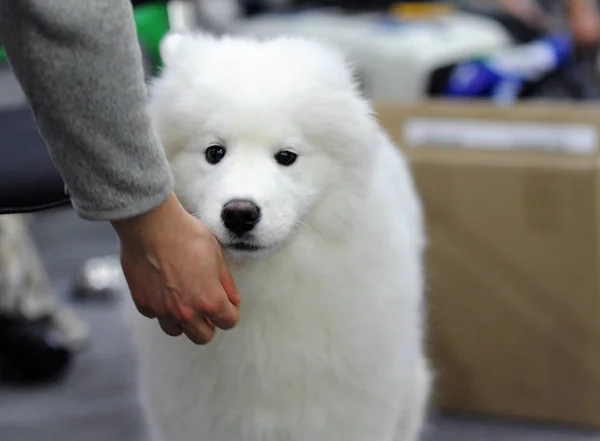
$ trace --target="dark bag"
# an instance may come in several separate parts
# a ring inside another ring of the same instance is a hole
[[[69,204],[70,200],[65,191],[64,183],[52,162],[43,139],[40,135],[31,113],[29,109],[0,111],[0,214],[29,213],[64,205]]]

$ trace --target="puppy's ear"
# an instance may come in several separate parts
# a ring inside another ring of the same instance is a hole
[[[188,37],[186,34],[179,32],[168,32],[163,38],[160,43],[159,49],[162,60],[165,65],[170,65],[176,55],[183,45],[184,40]]]
[[[182,50],[190,50],[195,51],[202,50],[203,44],[214,41],[215,37],[209,33],[195,31],[191,32],[171,31],[165,35],[161,41],[159,48],[161,58],[166,66],[172,65],[178,54],[180,54]]]

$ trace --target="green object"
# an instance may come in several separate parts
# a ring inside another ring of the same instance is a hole
[[[162,60],[160,56],[160,42],[170,29],[170,25],[167,4],[165,0],[143,4],[134,8],[134,18],[136,23],[138,38],[146,53],[151,59],[152,66],[155,71],[159,69],[162,65]],[[8,61],[7,55],[0,45],[0,64]]]
[[[148,3],[139,6],[134,9],[134,16],[137,28],[138,37],[145,51],[151,58],[152,65],[156,72],[162,65],[162,60],[160,54],[160,43],[163,37],[168,33],[170,26],[167,3],[163,2]]]

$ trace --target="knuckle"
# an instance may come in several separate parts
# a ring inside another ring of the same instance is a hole
[[[214,335],[214,331],[204,330],[200,331],[196,329],[186,328],[184,332],[189,339],[194,343],[200,345],[204,345],[209,343],[213,339]]]
[[[238,317],[234,315],[230,315],[232,316],[227,316],[224,320],[221,327],[223,329],[231,329],[235,327],[237,325],[238,321]]]
[[[175,337],[181,335],[182,331],[181,327],[173,324],[173,323],[163,321],[159,321],[160,326],[161,328],[167,335]]]
[[[138,311],[143,315],[152,318],[156,316],[156,314],[154,310],[150,307],[150,305],[145,302],[135,301],[134,303]]]
[[[204,336],[204,335],[197,338],[196,338],[194,342],[199,345],[205,345],[211,342],[212,340],[212,336]]]
[[[222,311],[223,307],[223,300],[216,296],[211,296],[209,297],[204,297],[198,300],[197,306],[205,315],[212,316],[218,314]]]
[[[232,307],[232,309],[225,312],[219,319],[217,324],[219,328],[226,330],[231,329],[236,326],[239,319],[239,315],[236,309]]]
[[[171,315],[173,319],[178,322],[183,323],[191,322],[195,318],[195,313],[193,309],[179,303],[178,303],[173,307]]]
[[[190,322],[195,319],[195,314],[193,310],[190,308],[182,308],[179,315],[182,322]]]
[[[163,327],[163,331],[169,336],[173,337],[177,337],[182,334],[182,332],[181,330],[169,329],[164,329]]]
[[[132,297],[135,304],[138,308],[146,308],[148,305],[148,303],[145,297],[143,296],[137,295],[134,293],[132,293]]]

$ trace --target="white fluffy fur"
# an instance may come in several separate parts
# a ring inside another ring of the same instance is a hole
[[[431,377],[424,351],[423,251],[425,240],[420,203],[406,160],[379,126],[368,103],[358,94],[351,70],[338,52],[313,41],[284,37],[262,42],[238,38],[217,39],[198,35],[170,35],[162,45],[166,68],[152,88],[152,114],[172,165],[178,194],[186,207],[202,219],[226,248],[231,239],[220,221],[221,207],[232,198],[250,198],[260,206],[263,216],[250,240],[263,248],[257,252],[225,251],[242,298],[241,319],[235,330],[219,331],[209,346],[196,346],[185,339],[165,336],[156,323],[136,315],[135,332],[140,355],[143,392],[151,411],[151,419],[164,441],[415,441],[420,434],[428,401]],[[211,166],[205,159],[204,149],[216,142],[222,143],[228,151],[221,163]],[[289,148],[299,155],[293,166],[283,167],[274,160],[274,153]]]

